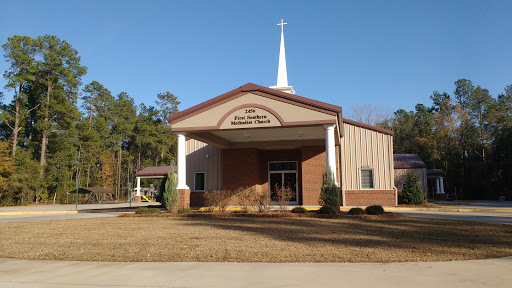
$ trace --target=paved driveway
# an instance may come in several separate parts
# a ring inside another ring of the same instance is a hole
[[[87,218],[110,217],[118,216],[127,212],[109,212],[105,213],[89,213],[67,214],[59,214],[37,215],[16,215],[4,216],[0,215],[0,223],[13,222],[27,222],[34,221],[57,220],[74,219]]]

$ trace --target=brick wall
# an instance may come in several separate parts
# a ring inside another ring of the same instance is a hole
[[[203,198],[204,192],[191,192],[190,197],[190,206],[193,207],[203,207],[204,205],[204,196]]]
[[[262,171],[260,160],[260,150],[253,148],[245,148],[241,149],[222,149],[223,177],[223,189],[232,190],[242,187],[254,187],[258,189],[262,181],[261,177]]]
[[[302,169],[302,205],[319,205],[320,192],[322,181],[322,174],[324,173],[326,165],[326,159],[325,146],[313,146],[311,147],[304,147],[301,149]]]
[[[374,205],[391,206],[395,206],[395,194],[394,190],[346,190],[345,193],[346,206],[367,206]]]
[[[177,189],[178,193],[179,193],[180,197],[177,207],[178,209],[185,208],[189,208],[190,206],[190,193],[191,193],[189,189]]]

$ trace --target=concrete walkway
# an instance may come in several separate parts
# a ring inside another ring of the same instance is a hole
[[[388,263],[357,263],[353,264],[343,263],[288,263],[284,264],[270,263],[130,263],[52,261],[0,259],[0,287],[26,288],[39,287],[50,288],[73,287],[252,287],[389,287],[397,288],[452,287],[510,287],[512,280],[512,257],[498,259],[452,262]]]

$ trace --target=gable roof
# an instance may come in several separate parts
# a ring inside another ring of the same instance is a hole
[[[428,169],[426,170],[427,176],[444,176],[445,174],[445,172],[441,169]]]
[[[394,161],[394,168],[397,169],[420,168],[424,168],[428,167],[425,164],[417,154],[395,154],[393,155]]]
[[[342,113],[342,107],[299,96],[251,83],[247,83],[247,84],[204,102],[182,111],[168,117],[167,120],[172,123],[180,120],[184,118],[188,115],[224,100],[245,92],[258,92],[273,95],[290,101],[299,103],[336,113]]]
[[[136,177],[141,176],[166,176],[169,171],[171,167],[171,166],[155,166],[156,167],[147,167],[142,170],[137,172],[135,175]],[[175,170],[176,172],[176,166],[172,166]]]
[[[114,192],[110,190],[102,187],[82,187],[78,189],[78,193],[81,194],[87,194],[91,193],[96,194],[111,194]],[[67,194],[71,194],[76,193],[76,189],[70,191],[68,191]]]

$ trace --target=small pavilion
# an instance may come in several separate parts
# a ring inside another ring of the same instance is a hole
[[[158,192],[160,189],[161,180],[166,177],[171,167],[176,171],[176,166],[156,166],[154,167],[147,167],[140,171],[135,174],[137,186],[136,187],[136,194],[134,198],[134,202],[139,202],[142,200],[142,196],[140,183],[140,179],[158,179],[157,190]]]
[[[445,172],[441,169],[428,169],[426,170],[427,178],[430,178],[435,179],[436,187],[436,200],[445,200],[446,195],[445,194],[444,187],[444,183],[443,179],[445,175]]]

